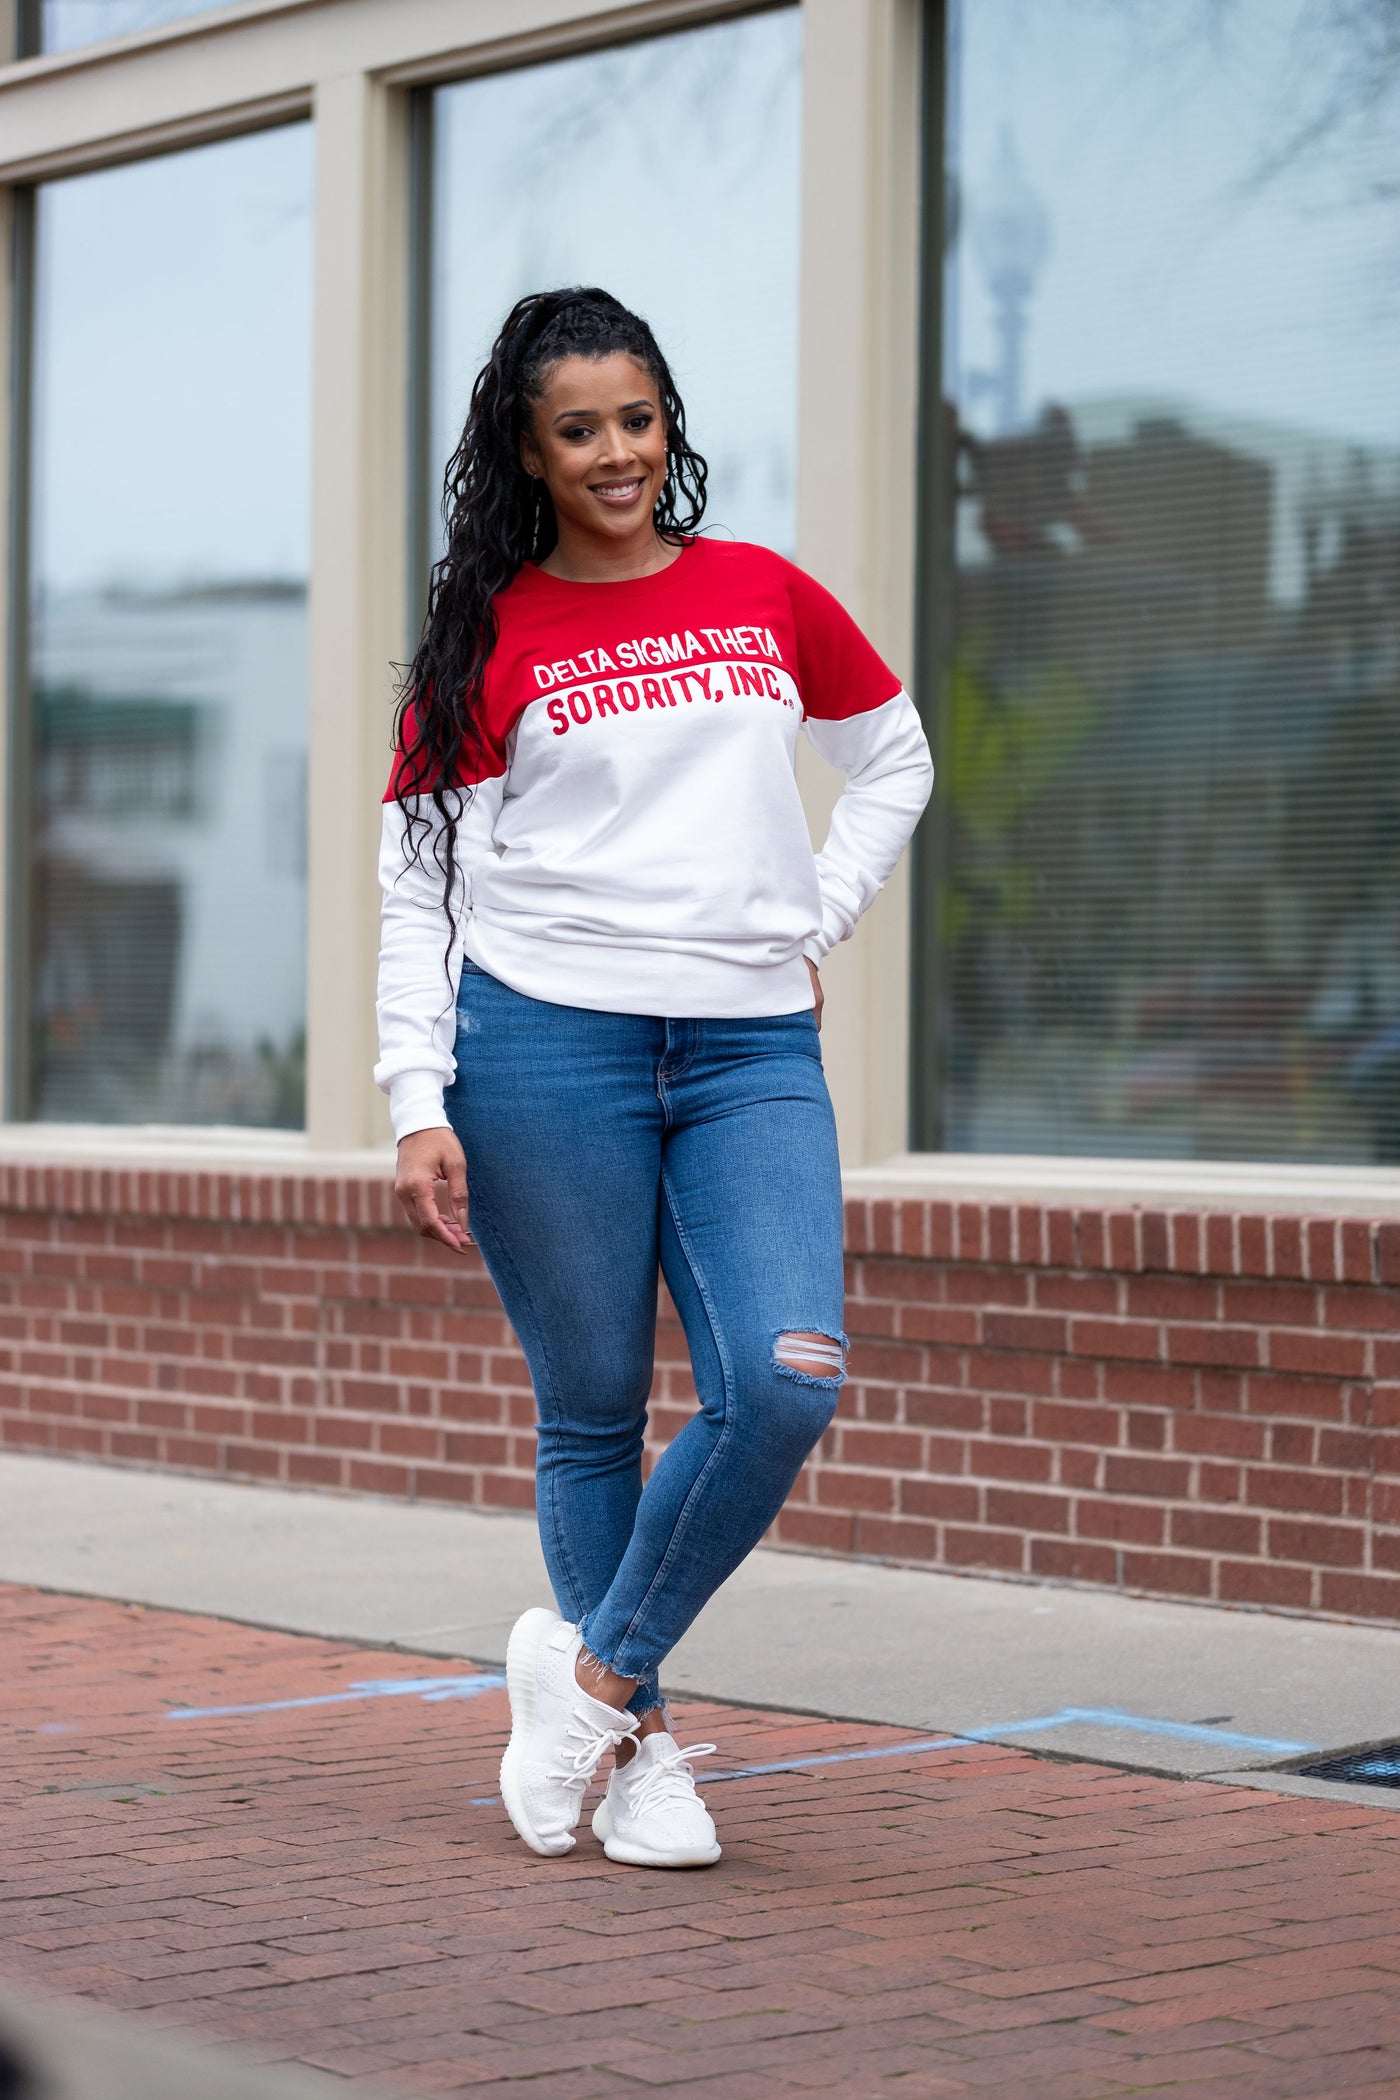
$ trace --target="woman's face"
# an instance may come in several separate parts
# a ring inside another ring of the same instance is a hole
[[[521,457],[527,472],[544,479],[554,506],[562,541],[578,532],[616,542],[649,533],[666,474],[666,427],[655,382],[648,371],[627,354],[617,353],[597,359],[566,357],[546,374],[539,396],[532,405],[531,425],[521,441]]]

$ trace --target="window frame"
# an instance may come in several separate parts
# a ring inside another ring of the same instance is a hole
[[[8,470],[4,579],[0,586],[5,612],[5,731],[0,747],[3,843],[0,862],[4,883],[3,908],[0,912],[0,983],[4,997],[3,1027],[0,1031],[0,1111],[7,1122],[14,1119],[14,1103],[29,1096],[28,991],[32,970],[28,899],[32,831],[26,799],[17,786],[32,775],[32,709],[30,703],[30,526],[32,503],[34,294],[36,213],[34,187],[26,186],[8,194],[11,324],[8,330],[10,412],[2,450]]]
[[[935,763],[935,782],[928,820],[919,827],[912,849],[913,902],[911,940],[911,1055],[909,1081],[910,1152],[941,1153],[941,1046],[936,998],[937,956],[933,900],[946,868],[947,828],[939,819],[945,781],[941,755],[943,715],[942,696],[953,545],[946,508],[940,500],[950,469],[943,406],[946,236],[947,222],[946,112],[951,14],[946,0],[926,0],[920,83],[920,179],[922,198],[919,256],[919,404],[916,436],[918,503],[915,529],[917,588],[914,619],[915,680],[920,710]]]

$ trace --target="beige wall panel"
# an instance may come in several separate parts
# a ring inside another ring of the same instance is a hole
[[[14,278],[13,197],[11,189],[0,185],[0,685],[6,709],[5,733],[0,735],[0,995],[7,1004],[12,996],[9,930],[10,815],[13,786],[10,776],[11,739],[8,712],[18,696],[9,689],[14,654],[11,615],[12,555],[10,537],[12,514],[12,356],[14,344]],[[11,1075],[7,1070],[11,1032],[9,1026],[0,1026],[0,1103],[8,1100]]]
[[[103,160],[304,112],[316,81],[328,71],[370,74],[395,84],[509,62],[566,42],[570,47],[740,11],[744,0],[653,0],[599,11],[589,0],[295,0],[289,4],[233,9],[187,18],[147,34],[0,68],[0,179],[51,172],[55,166]]]
[[[798,560],[837,593],[901,676],[912,676],[918,117],[918,11],[914,0],[804,0],[803,226],[798,496]],[[855,1167],[900,1151],[907,1144],[909,1009],[909,881],[906,861],[850,942],[833,953],[825,967],[824,1050],[846,1164]],[[837,782],[809,756],[799,772],[815,838],[822,838]]]
[[[350,1149],[388,1136],[387,1115],[370,1079],[375,1055],[374,994],[379,905],[376,875],[380,799],[388,769],[394,660],[402,656],[405,630],[406,408],[406,97],[353,74],[322,82],[316,93],[313,480],[309,669],[308,1137],[314,1149]]]

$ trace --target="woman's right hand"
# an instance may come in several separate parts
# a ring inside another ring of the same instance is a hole
[[[414,1132],[398,1143],[395,1192],[412,1226],[423,1237],[437,1240],[454,1251],[463,1252],[474,1243],[468,1227],[468,1198],[465,1154],[455,1134],[448,1126]],[[438,1184],[446,1184],[446,1202],[439,1204]]]

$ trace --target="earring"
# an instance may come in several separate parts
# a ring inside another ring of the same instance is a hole
[[[545,485],[542,478],[535,477],[533,481],[532,502],[532,518],[530,532],[530,558],[533,562],[540,558],[543,540]]]

